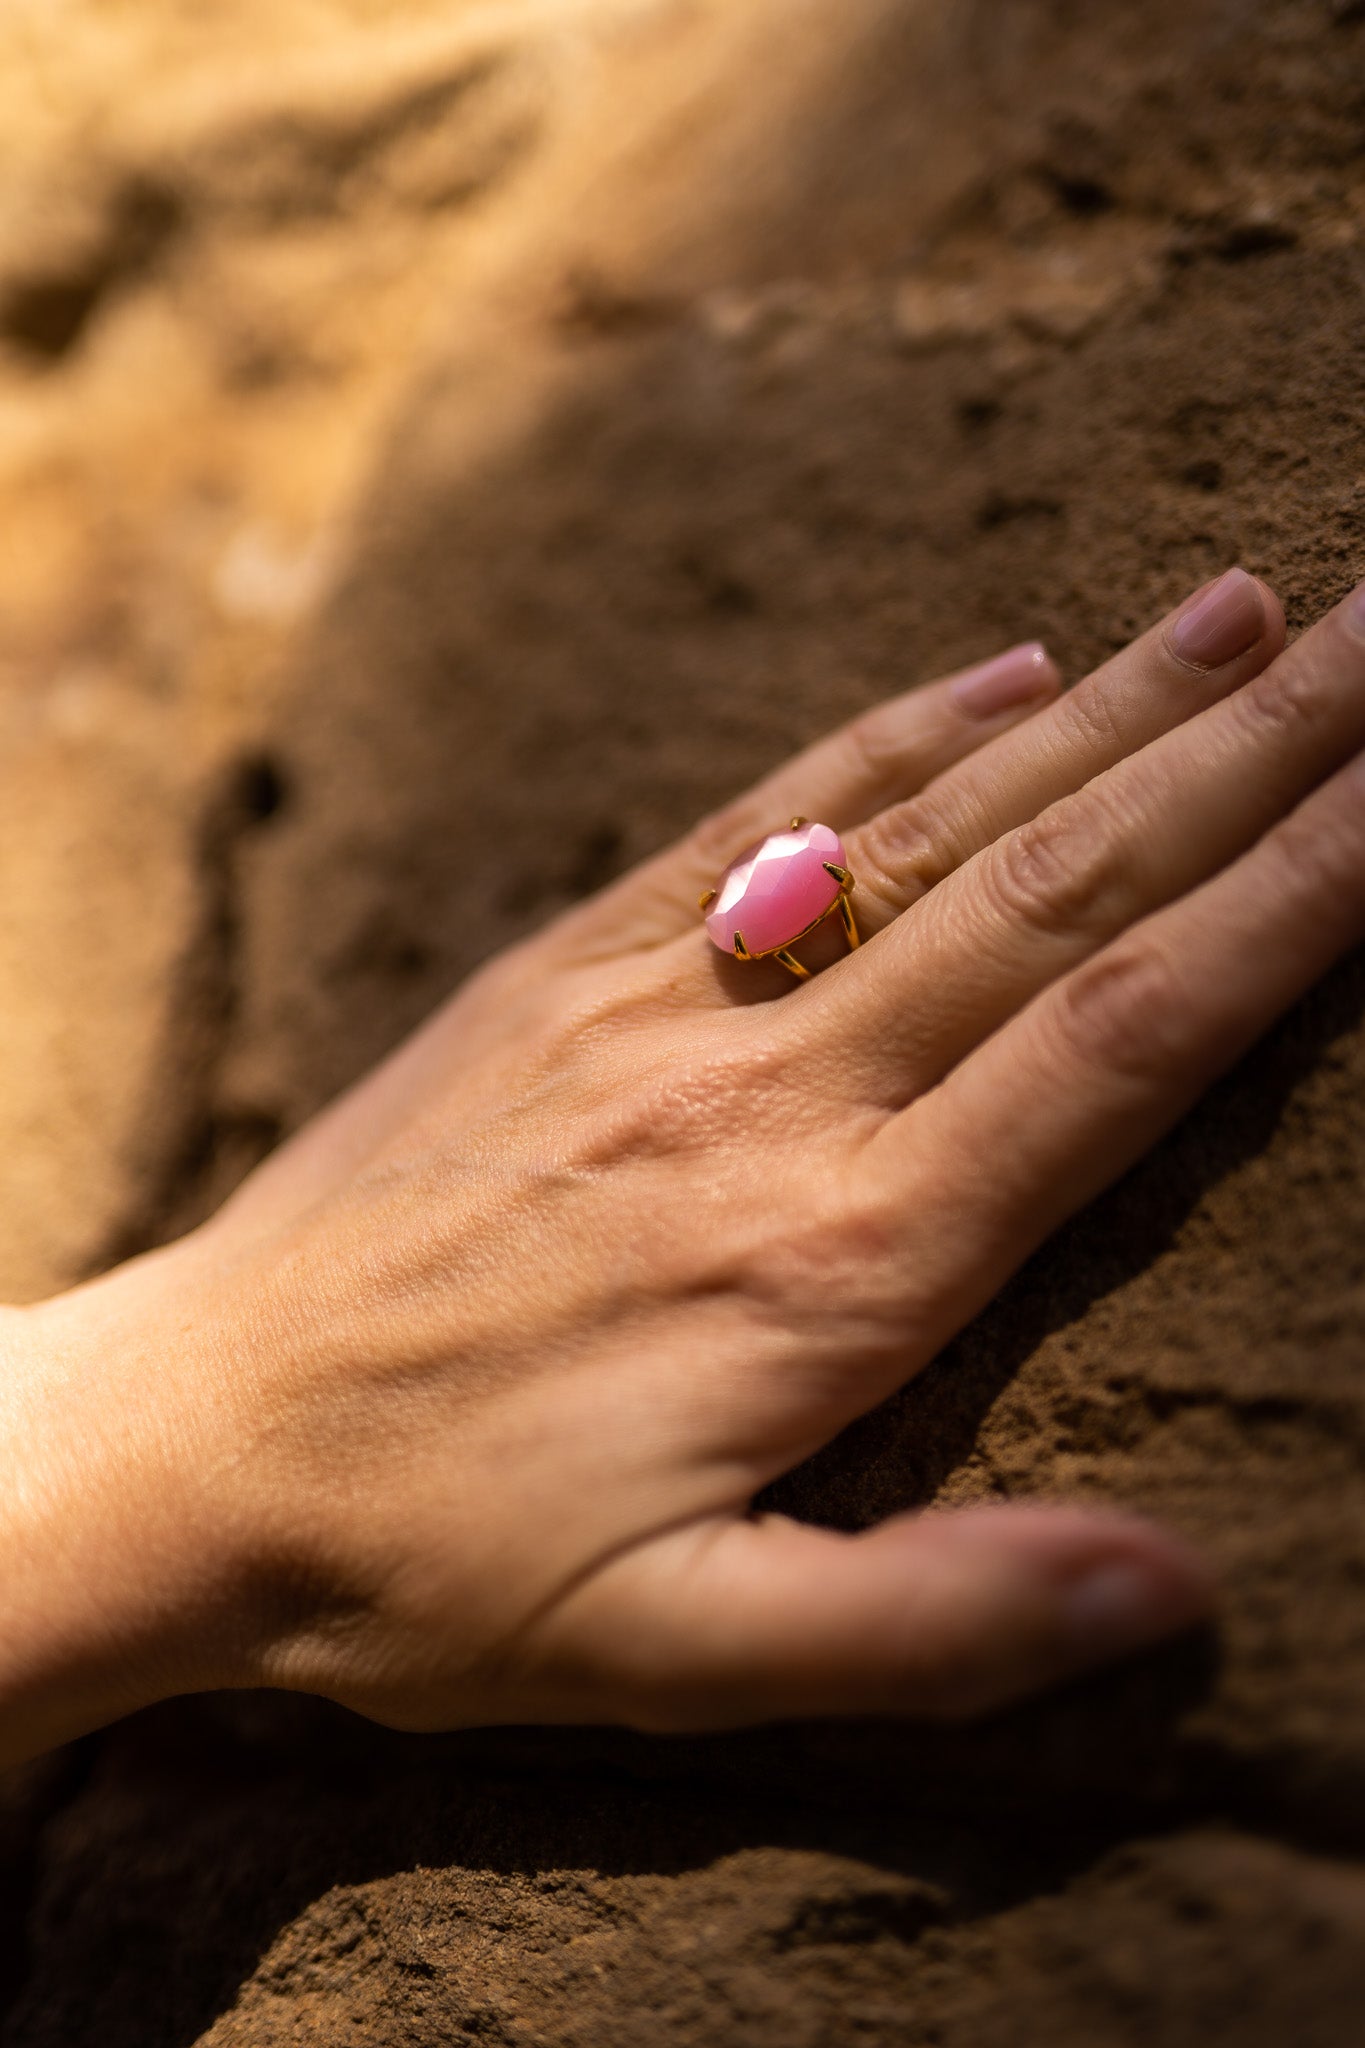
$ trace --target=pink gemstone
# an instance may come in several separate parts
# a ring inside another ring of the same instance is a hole
[[[840,885],[823,863],[846,866],[843,844],[831,827],[811,822],[770,835],[738,856],[721,878],[705,920],[708,933],[718,948],[733,954],[735,934],[739,932],[750,955],[768,954],[790,943],[836,905]]]

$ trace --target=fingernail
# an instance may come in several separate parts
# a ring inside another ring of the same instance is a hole
[[[1355,633],[1365,638],[1365,582],[1352,593],[1346,604],[1346,614],[1348,622]]]
[[[969,716],[985,719],[1057,690],[1061,677],[1043,645],[1036,641],[1020,645],[961,674],[950,684],[949,695],[959,709]]]
[[[1233,568],[1188,601],[1170,628],[1169,643],[1180,660],[1208,669],[1222,666],[1255,644],[1265,627],[1263,596],[1255,579],[1239,568]]]
[[[1207,1609],[1208,1589],[1195,1578],[1168,1569],[1150,1568],[1134,1561],[1110,1559],[1071,1583],[1061,1595],[1067,1621],[1081,1652],[1097,1657],[1139,1647],[1191,1623]]]

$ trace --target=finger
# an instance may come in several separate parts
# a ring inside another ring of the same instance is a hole
[[[931,1347],[968,1320],[1058,1223],[1127,1169],[1255,1039],[1343,953],[1365,938],[1365,756],[1357,756],[1231,866],[1194,892],[1139,924],[1045,992],[948,1075],[942,1085],[881,1127],[862,1154],[869,1201],[933,1206],[938,1224],[934,1244],[922,1246],[922,1292],[938,1304],[924,1340]]]
[[[1179,897],[1231,862],[1365,742],[1365,638],[1353,628],[1350,602],[1329,614],[1240,691],[1145,748],[981,852],[840,976],[827,977],[818,990],[846,1068],[850,1046],[861,1042],[865,1076],[902,1102],[921,1092],[1050,983],[1091,955],[1138,919]]]
[[[1058,701],[931,781],[920,794],[880,811],[845,837],[846,856],[857,883],[853,904],[862,937],[873,937],[989,844],[1262,672],[1284,644],[1283,612],[1270,588],[1236,568],[1192,596],[1184,606]],[[775,961],[733,966],[699,940],[669,965],[675,982],[703,1000],[756,1003],[791,990],[787,972]],[[829,925],[802,942],[798,957],[813,973],[836,963],[845,951],[842,934]]]
[[[856,1537],[832,1533],[774,1516],[674,1534],[612,1568],[590,1587],[572,1622],[579,1640],[596,1627],[611,1635],[606,1656],[621,1687],[616,1710],[638,1726],[667,1731],[711,1729],[787,1717],[900,1713],[956,1718],[984,1713],[1099,1663],[1136,1651],[1206,1615],[1213,1597],[1209,1571],[1172,1537],[1141,1521],[1117,1514],[1019,1505],[896,1518]]]
[[[657,945],[697,923],[697,897],[748,843],[787,824],[792,815],[816,818],[841,832],[913,792],[953,763],[1057,696],[1061,675],[1041,644],[1032,642],[878,706],[807,749],[697,827],[692,833],[560,921],[554,932],[556,951],[580,959]]]
[[[872,936],[992,842],[1236,689],[1267,667],[1285,641],[1283,613],[1270,587],[1233,568],[1035,719],[934,780],[920,795],[885,809],[847,837],[846,851],[857,882],[856,909],[863,936]]]

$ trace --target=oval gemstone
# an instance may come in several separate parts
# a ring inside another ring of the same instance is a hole
[[[771,834],[739,855],[722,876],[705,919],[707,932],[720,949],[733,954],[736,932],[741,935],[747,952],[755,956],[771,953],[789,944],[836,905],[840,884],[824,864],[846,865],[843,845],[833,829],[818,823],[807,823]]]

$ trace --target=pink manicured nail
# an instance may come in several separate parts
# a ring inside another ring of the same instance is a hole
[[[950,685],[949,694],[959,709],[969,716],[985,719],[1055,691],[1060,683],[1059,674],[1041,642],[1028,642],[962,673]]]
[[[1254,645],[1265,628],[1264,601],[1255,579],[1239,568],[1233,568],[1188,601],[1170,628],[1169,642],[1176,655],[1187,663],[1210,669],[1222,666]]]

